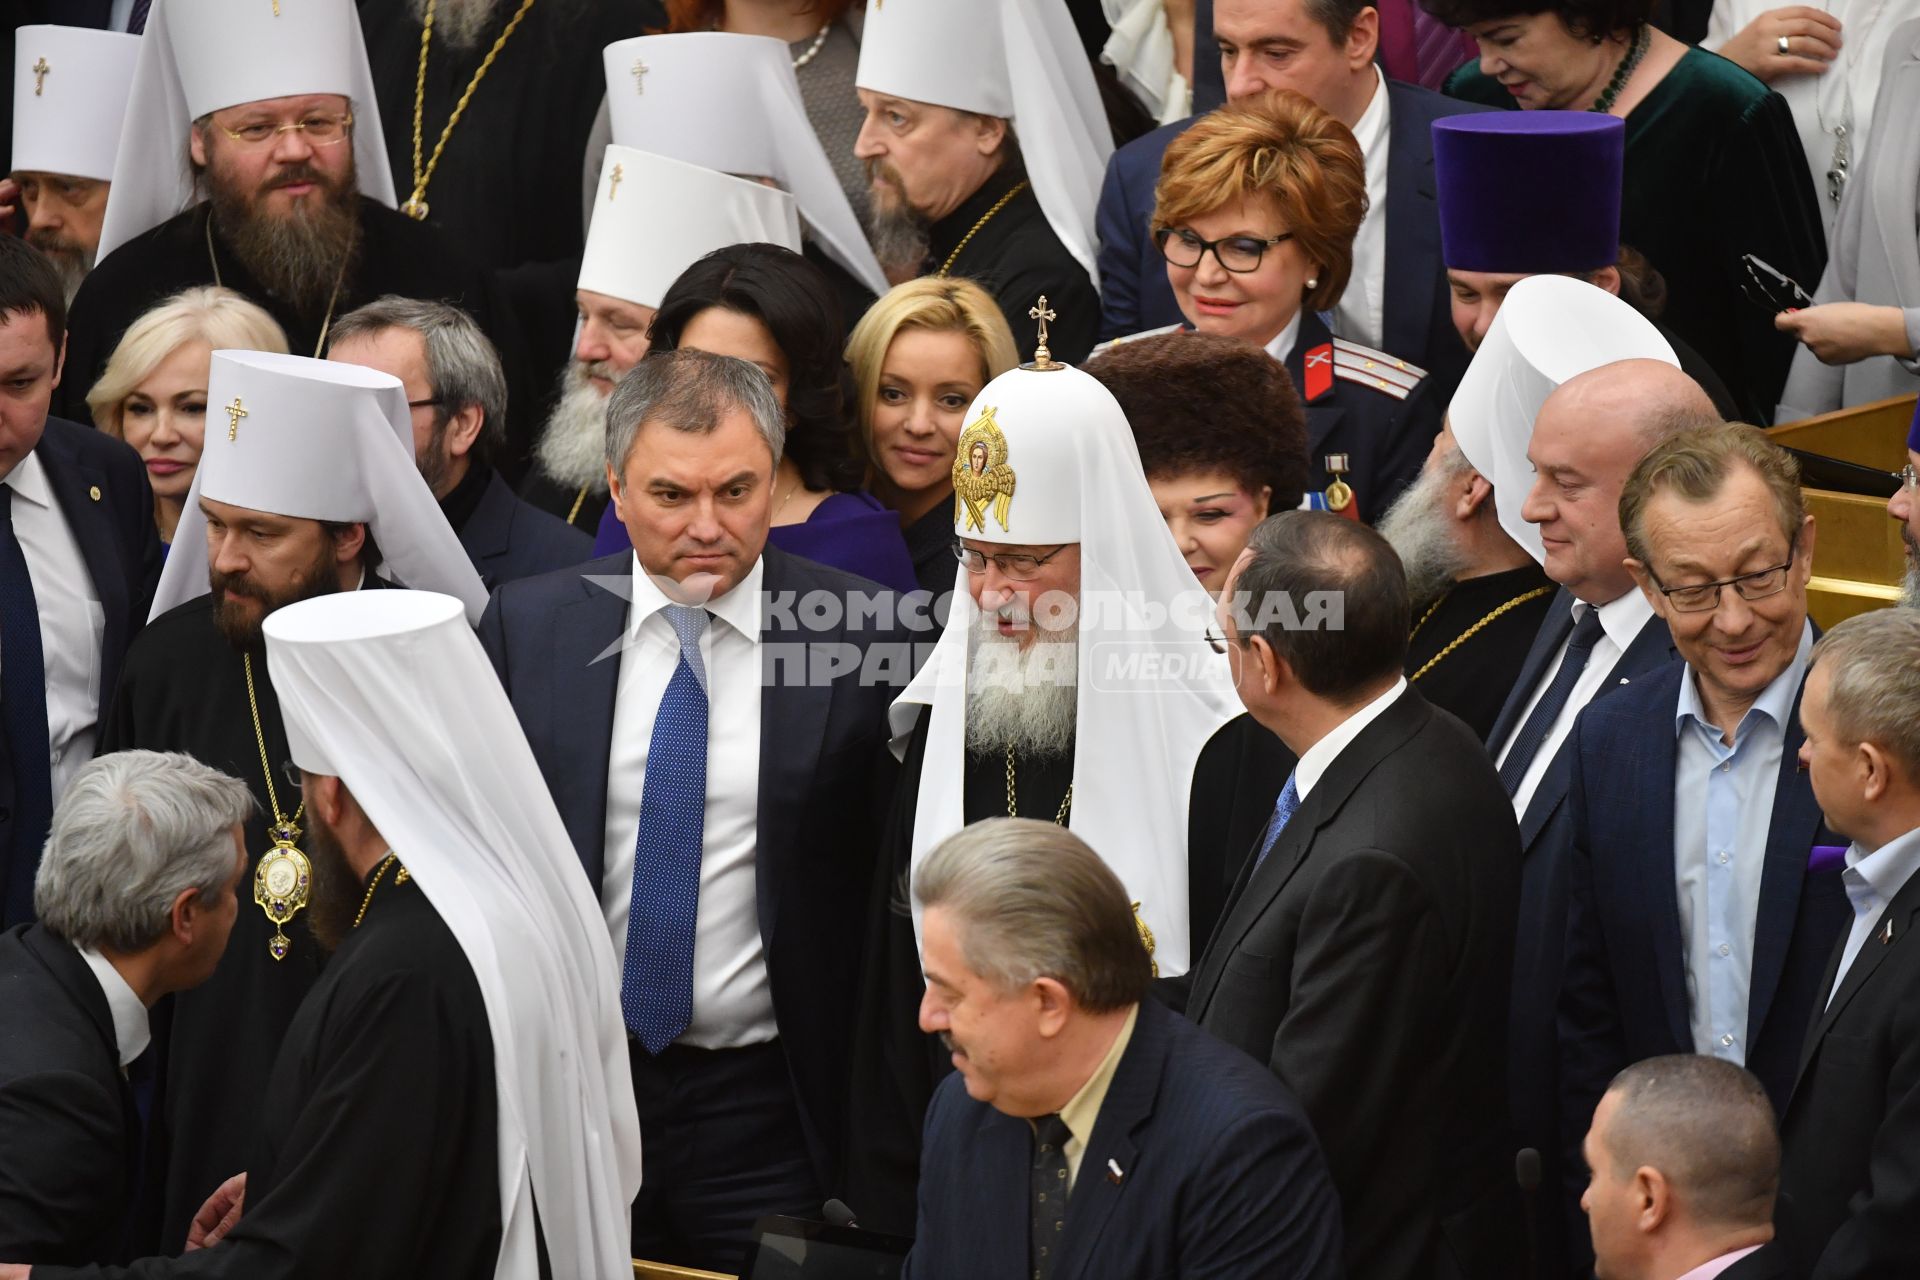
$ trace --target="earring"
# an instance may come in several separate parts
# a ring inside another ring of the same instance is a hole
[[[1305,287],[1309,290],[1316,289],[1319,283],[1317,277],[1310,277],[1305,282]]]

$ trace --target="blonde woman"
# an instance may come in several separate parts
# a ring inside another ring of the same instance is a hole
[[[281,328],[266,311],[232,290],[210,286],[191,288],[164,301],[130,325],[86,398],[96,426],[136,448],[142,458],[153,491],[155,520],[162,543],[170,543],[197,468],[204,440],[210,354],[215,349],[245,349],[286,353],[289,345]]]
[[[981,288],[968,280],[926,277],[906,282],[890,290],[865,313],[848,340],[847,359],[852,371],[859,428],[871,463],[870,492],[899,514],[919,586],[938,595],[953,589],[952,469],[965,411],[987,382],[1019,362],[1014,338],[996,302]]]

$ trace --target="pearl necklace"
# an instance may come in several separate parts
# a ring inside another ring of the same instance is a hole
[[[830,22],[822,26],[809,47],[800,55],[792,61],[792,67],[796,71],[810,63],[818,54],[824,45],[830,33],[832,24]]]

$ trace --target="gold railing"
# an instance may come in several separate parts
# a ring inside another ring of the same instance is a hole
[[[650,1262],[634,1259],[632,1264],[634,1280],[738,1280],[731,1275],[670,1264]]]

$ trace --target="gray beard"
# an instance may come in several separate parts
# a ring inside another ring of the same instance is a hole
[[[586,487],[595,494],[607,492],[605,453],[607,399],[588,380],[589,372],[596,367],[570,360],[560,378],[561,394],[544,427],[534,455],[538,472],[566,488]]]
[[[969,637],[970,656],[967,689],[966,745],[975,754],[1002,753],[1010,746],[1022,754],[1064,755],[1073,749],[1076,728],[1078,629],[1056,632],[1040,631],[1031,646],[1022,652],[1018,638],[999,635],[994,614],[983,614]]]
[[[1920,609],[1920,548],[1915,547],[1910,536],[1903,530],[1903,540],[1907,542],[1908,552],[1900,602],[1902,607],[1910,609]]]
[[[1389,543],[1402,561],[1413,611],[1422,612],[1448,590],[1470,565],[1456,537],[1455,521],[1446,508],[1447,488],[1454,478],[1447,467],[1427,468],[1378,521],[1376,529]]]
[[[77,243],[42,233],[30,232],[26,238],[55,268],[60,280],[66,302],[70,308],[84,279],[95,263],[95,253]]]
[[[465,50],[477,47],[484,36],[497,34],[495,20],[502,7],[501,0],[435,0],[434,29],[450,48]],[[427,0],[409,0],[410,11],[416,21],[424,22]]]
[[[889,195],[871,195],[871,220],[870,243],[888,279],[897,283],[921,275],[929,252],[929,225],[926,219],[907,204],[903,189],[894,181],[882,175],[880,182],[889,188]],[[875,162],[868,162],[867,170],[871,184],[884,167]]]

